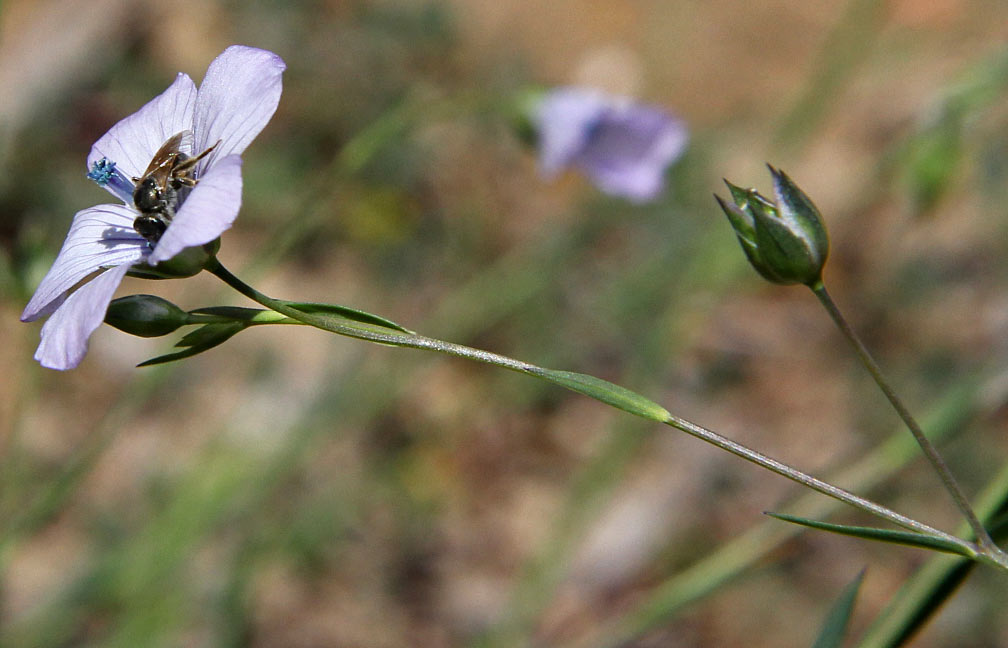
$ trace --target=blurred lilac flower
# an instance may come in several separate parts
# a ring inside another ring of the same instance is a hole
[[[541,170],[548,177],[554,177],[567,167],[575,167],[587,175],[603,192],[639,203],[654,200],[662,192],[666,168],[680,157],[688,142],[688,132],[684,123],[659,108],[640,104],[628,98],[609,95],[591,89],[568,87],[553,90],[545,94],[534,109],[533,120],[538,136]]]
[[[188,75],[180,73],[170,87],[135,113],[117,123],[94,144],[87,159],[88,176],[119,199],[124,204],[102,204],[76,213],[61,251],[22,314],[22,321],[32,321],[48,315],[35,357],[44,367],[62,370],[76,367],[86,353],[89,335],[102,323],[115,290],[132,267],[154,266],[177,255],[183,249],[212,242],[231,226],[240,209],[242,185],[240,155],[268,122],[277,108],[281,92],[281,75],[286,66],[281,58],[269,51],[243,46],[230,46],[211,63],[199,90]],[[195,167],[191,177],[199,183],[174,195],[174,214],[163,233],[152,241],[144,238],[133,227],[139,212],[134,203],[134,179],[142,176],[157,151],[175,134],[186,132],[180,151],[189,157],[216,145]]]

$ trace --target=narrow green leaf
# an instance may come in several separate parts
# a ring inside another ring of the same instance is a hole
[[[882,613],[876,619],[861,640],[860,648],[895,648],[906,644],[938,611],[952,596],[977,566],[978,562],[955,556],[936,556],[908,580]],[[1001,543],[1008,539],[1008,466],[1004,466],[996,477],[988,486],[978,500],[976,510],[995,541]]]
[[[630,390],[610,382],[585,374],[563,371],[536,368],[532,374],[635,415],[659,422],[667,422],[672,415],[664,408],[656,403]]]
[[[175,346],[186,347],[180,351],[156,357],[145,361],[136,366],[141,367],[156,365],[191,357],[215,347],[221,344],[246,327],[243,323],[237,322],[225,324],[209,324],[192,331],[181,339]]]
[[[812,528],[860,538],[893,543],[966,556],[971,558],[975,557],[966,553],[961,546],[943,539],[908,531],[893,530],[870,527],[862,527],[836,524],[817,521],[784,514],[766,512],[770,516],[785,521]]]
[[[146,360],[136,365],[138,368],[147,367],[179,360],[199,354],[207,349],[196,347],[189,347],[183,350],[173,353],[167,354]]]
[[[862,569],[857,577],[845,587],[840,596],[831,608],[813,648],[840,648],[845,637],[848,625],[854,609],[856,598],[866,572]]]
[[[213,343],[218,344],[226,340],[244,328],[246,324],[239,322],[230,322],[226,323],[213,323],[204,325],[191,331],[182,337],[175,345],[177,347],[187,347],[200,346],[209,343]]]
[[[393,330],[404,333],[412,334],[413,332],[383,317],[348,307],[338,305],[306,302],[295,302],[283,300],[275,300],[306,313],[335,316],[341,319]]]

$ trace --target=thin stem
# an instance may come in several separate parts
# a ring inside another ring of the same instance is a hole
[[[713,431],[678,417],[671,417],[667,424],[684,432],[807,487],[859,509],[885,519],[897,525],[916,532],[944,539],[967,549],[971,553],[976,553],[976,548],[970,543],[899,513],[793,468],[759,452],[751,449],[727,438]]]
[[[917,422],[893,389],[876,362],[860,339],[850,326],[827,291],[822,281],[810,287],[813,292],[827,311],[838,328],[854,348],[857,356],[908,428],[928,460],[939,476],[955,503],[966,519],[981,547],[991,552],[1003,555],[977,517],[963,492],[957,483],[949,468],[934,446],[927,438]]]
[[[986,555],[1003,568],[1008,569],[1008,557],[990,556],[976,545],[913,519],[809,475],[703,427],[672,415],[656,404],[646,405],[649,401],[613,384],[613,388],[635,396],[637,407],[615,406],[647,419],[662,422],[802,485],[907,529],[952,543],[961,548],[966,556],[976,557]],[[246,284],[232,274],[215,260],[206,269],[250,299],[272,310],[309,325],[338,334],[379,343],[411,348],[428,350],[485,363],[558,383],[579,392],[570,382],[555,379],[558,374],[573,375],[559,372],[490,352],[415,334],[343,324],[333,319],[297,309],[287,302],[269,297]],[[613,401],[595,396],[597,400],[613,405]]]
[[[243,282],[232,274],[218,262],[210,264],[206,269],[245,296],[272,310],[309,325],[337,334],[378,343],[432,351],[475,360],[515,371],[532,375],[540,375],[542,369],[532,364],[489,352],[415,334],[388,332],[374,328],[341,325],[328,318],[318,316],[295,308],[282,300],[278,300],[261,293]]]

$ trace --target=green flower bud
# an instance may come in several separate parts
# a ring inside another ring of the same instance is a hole
[[[154,295],[138,294],[115,299],[110,303],[104,322],[118,329],[130,334],[142,337],[157,337],[169,334],[189,322],[189,314],[170,302]]]
[[[535,116],[539,106],[546,97],[546,90],[539,88],[529,88],[519,93],[507,107],[507,112],[513,132],[519,141],[524,145],[533,149],[538,146],[539,136]]]
[[[220,238],[204,245],[186,248],[173,257],[156,265],[137,265],[132,267],[128,274],[135,277],[149,279],[163,279],[184,278],[196,275],[203,270],[210,261],[214,259],[216,254],[220,247]]]
[[[715,195],[716,199],[727,216],[749,261],[762,276],[771,282],[783,284],[804,284],[811,287],[820,283],[829,248],[828,236],[819,211],[813,203],[787,175],[769,166],[773,178],[775,202],[760,195],[755,189],[744,189],[725,181],[732,196],[732,204]]]

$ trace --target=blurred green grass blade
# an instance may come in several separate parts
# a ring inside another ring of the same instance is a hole
[[[177,478],[169,499],[137,532],[124,534],[115,526],[108,531],[112,534],[96,546],[96,554],[85,571],[71,575],[72,582],[61,595],[40,604],[37,612],[30,617],[0,629],[0,645],[14,647],[80,645],[82,631],[86,632],[87,645],[109,648],[131,648],[135,646],[179,645],[177,633],[184,628],[193,611],[193,557],[222,522],[235,523],[236,514],[248,502],[249,484],[259,484],[256,461],[223,447],[213,449],[204,460]],[[97,612],[103,617],[103,626],[83,630]]]
[[[778,127],[774,139],[779,147],[793,149],[799,147],[815,130],[823,118],[836,103],[845,83],[852,79],[859,66],[872,52],[872,43],[884,25],[886,3],[876,0],[851,0],[839,22],[833,28],[816,61],[814,74],[806,84],[802,94]]]
[[[916,634],[953,594],[979,564],[974,561],[956,557],[942,556],[934,559],[923,567],[906,583],[886,608],[875,620],[858,645],[862,648],[893,648],[903,645]],[[1006,464],[980,497],[977,512],[981,519],[993,521],[987,527],[995,541],[1002,543],[1008,538],[1008,464]]]
[[[183,627],[194,606],[191,577],[194,557],[213,532],[224,522],[232,523],[235,515],[248,502],[249,484],[259,473],[257,460],[235,453],[224,446],[210,450],[203,459],[179,480],[170,500],[149,524],[130,540],[124,551],[115,551],[108,557],[105,587],[114,600],[121,602],[122,610],[109,637],[102,645],[112,648],[129,648],[158,637],[168,641]]]
[[[887,609],[880,618],[861,641],[859,647],[895,648],[906,644],[933,616],[977,567],[977,562],[961,558],[943,557],[930,563],[919,571],[903,588],[895,605]]]
[[[81,484],[93,470],[105,451],[114,441],[129,420],[136,416],[152,398],[157,396],[171,378],[171,371],[150,371],[128,383],[126,388],[109,404],[102,417],[90,432],[87,443],[81,446],[57,474],[49,477],[43,483],[27,482],[28,491],[24,493],[3,493],[19,503],[15,511],[4,518],[5,522],[0,528],[0,571],[6,567],[10,551],[22,540],[42,528],[63,511]],[[6,470],[6,464],[0,464]]]
[[[920,548],[947,553],[953,553],[963,555],[961,547],[939,538],[934,538],[918,533],[872,527],[866,527],[829,523],[786,514],[767,512],[766,515],[784,521],[814,529],[865,539],[885,542]]]
[[[963,114],[946,114],[936,123],[916,135],[908,141],[904,154],[906,158],[904,162],[904,179],[910,199],[914,214],[927,214],[935,207],[953,184],[961,168],[964,155],[963,129]]]
[[[865,572],[863,569],[854,580],[846,587],[830,610],[819,636],[812,648],[838,648],[842,646],[849,622],[852,616],[858,592],[864,578]]]
[[[583,541],[586,527],[610,500],[610,495],[626,478],[632,463],[653,433],[644,422],[619,416],[608,432],[605,444],[591,461],[578,472],[566,494],[566,504],[551,527],[552,536],[543,548],[525,566],[512,594],[505,618],[472,645],[482,648],[505,648],[521,644],[534,630],[538,619],[549,604],[556,588],[567,574],[576,553],[577,544]]]
[[[989,106],[1003,100],[1008,81],[1008,50],[1003,49],[977,64],[971,65],[949,89],[937,104],[924,112],[926,118],[916,131],[903,142],[897,155],[903,181],[915,214],[926,215],[937,205],[957,179],[966,157],[975,152],[967,149],[966,139],[972,125]]]
[[[619,321],[657,321],[653,331],[642,330],[633,343],[632,364],[623,372],[625,382],[640,386],[643,393],[658,393],[663,385],[655,377],[676,358],[687,336],[683,335],[680,303],[697,289],[724,291],[733,279],[750,270],[741,256],[724,244],[723,232],[714,226],[684,240],[689,243],[664,242],[655,253],[637,260],[619,280],[606,284],[596,302],[606,307],[595,315]],[[605,430],[606,443],[588,463],[577,470],[551,533],[538,552],[527,561],[509,599],[507,609],[499,622],[469,644],[483,648],[508,648],[525,643],[537,627],[566,575],[588,527],[626,477],[629,467],[655,432],[642,421],[617,416]],[[477,304],[482,314],[496,318],[505,301],[480,299],[491,289],[497,298],[500,285],[512,290],[517,286],[537,284],[536,276],[549,264],[538,265],[538,254],[529,259],[516,258],[470,285],[464,293],[467,301]],[[457,326],[462,310],[451,303],[449,313],[435,320],[445,326]],[[578,219],[574,239],[588,238],[591,224]],[[669,266],[676,266],[676,282],[667,281]],[[557,258],[555,266],[576,266],[576,262]],[[666,305],[657,313],[653,312],[655,303]]]
[[[408,96],[401,102],[391,107],[345,143],[334,159],[331,170],[334,175],[349,176],[358,173],[374,159],[382,148],[393,142],[399,142],[406,136],[411,127],[415,127],[415,123],[425,103],[416,97]]]

